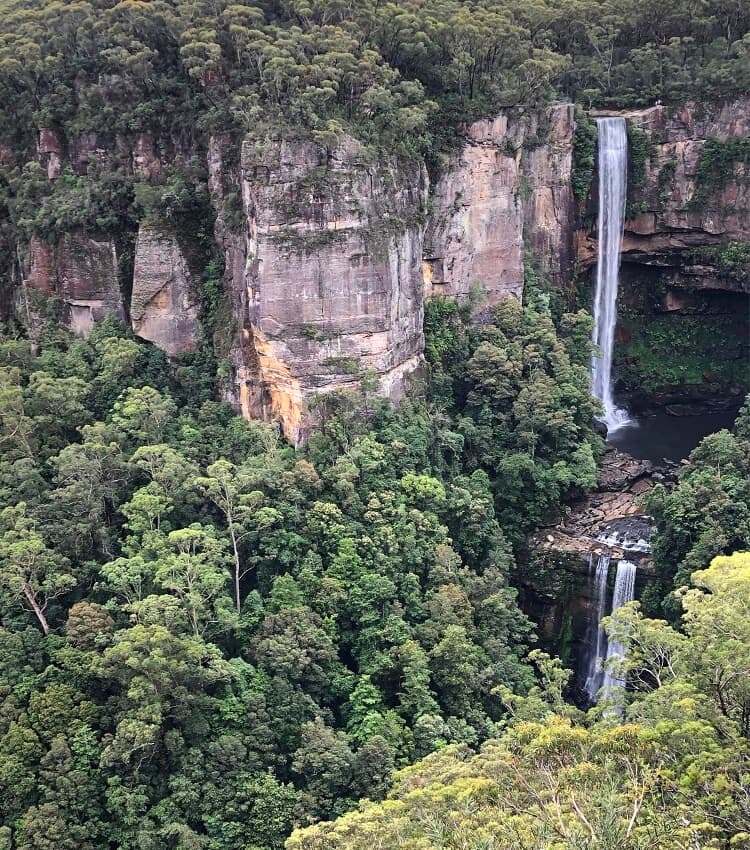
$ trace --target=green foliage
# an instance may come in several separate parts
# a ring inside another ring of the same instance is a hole
[[[621,671],[632,687],[622,718],[611,706],[589,712],[586,718],[562,702],[562,690],[570,672],[562,669],[558,661],[536,651],[530,654],[540,671],[541,685],[521,699],[503,692],[512,713],[511,727],[475,754],[466,746],[452,745],[399,772],[385,803],[366,803],[338,820],[296,830],[287,842],[287,850],[363,850],[370,848],[430,847],[436,839],[450,847],[512,847],[527,850],[576,850],[581,847],[679,850],[684,847],[745,847],[750,839],[747,797],[747,740],[750,735],[750,691],[746,674],[750,641],[747,608],[750,603],[750,556],[746,552],[714,559],[709,568],[693,574],[693,587],[683,594],[685,633],[678,633],[662,621],[643,618],[636,602],[618,609],[607,624],[611,637],[624,643],[627,655]]]
[[[50,322],[40,336],[38,354],[13,338],[0,341],[0,487],[7,507],[0,519],[0,697],[7,722],[0,726],[1,825],[20,847],[31,834],[93,848],[108,843],[131,850],[178,840],[188,847],[280,847],[293,824],[343,813],[360,797],[383,798],[394,769],[449,743],[484,741],[509,712],[509,695],[530,689],[535,674],[524,658],[532,633],[509,581],[515,565],[509,538],[518,539],[536,502],[556,499],[591,480],[594,458],[582,417],[592,415],[590,400],[571,418],[547,404],[540,419],[529,407],[528,388],[547,374],[576,385],[581,357],[575,335],[559,338],[545,310],[550,298],[541,288],[529,292],[530,306],[505,305],[482,328],[470,324],[470,309],[436,301],[428,320],[429,351],[450,392],[431,415],[423,403],[405,402],[398,412],[373,395],[373,376],[364,375],[361,398],[331,399],[330,412],[304,452],[284,446],[274,426],[241,421],[225,406],[196,397],[197,376],[104,321],[83,341]],[[507,452],[554,494],[527,493],[525,483],[494,485],[507,451],[495,446],[492,464],[478,461],[499,433],[493,415],[510,424]],[[508,361],[502,396],[494,399],[495,377],[483,367],[484,357]],[[70,771],[85,774],[79,795],[61,791]],[[577,446],[559,441],[566,429],[582,437],[591,469]],[[562,316],[569,331],[578,327],[575,317]],[[548,416],[560,436],[543,431]]]
[[[676,162],[673,160],[665,162],[659,171],[658,180],[657,209],[663,210],[672,194],[676,169]]]
[[[571,179],[574,195],[580,205],[584,205],[588,195],[595,168],[597,141],[597,129],[595,121],[589,118],[583,110],[579,109],[576,112],[576,126],[573,143],[573,165]]]
[[[664,299],[667,293],[667,279],[644,278],[634,283],[628,283],[618,307],[618,319],[621,335],[616,345],[614,357],[618,377],[628,391],[652,394],[662,389],[712,386],[716,388],[748,387],[749,376],[747,366],[749,351],[746,318],[738,307],[742,301],[739,296],[690,293],[682,310],[668,312],[664,311]],[[730,245],[690,251],[687,263],[714,264],[721,275],[742,275],[744,271],[742,247],[740,242],[734,248]],[[679,299],[681,290],[674,290],[675,296]]]
[[[715,556],[749,548],[750,541],[750,401],[746,402],[735,424],[734,433],[722,431],[706,437],[690,456],[690,463],[681,470],[676,489],[669,491],[660,484],[649,494],[648,507],[656,522],[656,532],[653,542],[653,551],[664,594],[687,583],[692,572],[705,566]],[[674,616],[679,610],[674,597],[668,597],[666,611]]]
[[[691,252],[691,262],[715,266],[721,276],[725,276],[741,283],[750,282],[750,242],[735,242],[731,241],[721,245],[703,247],[695,249]]]
[[[690,202],[691,207],[703,207],[733,179],[737,176],[738,165],[742,167],[745,175],[750,165],[750,140],[740,138],[724,141],[713,138],[706,140],[700,152],[700,157],[695,176],[695,189]]]
[[[507,537],[519,545],[527,531],[559,508],[562,501],[576,492],[593,485],[601,441],[591,428],[595,410],[589,394],[588,361],[590,325],[574,315],[560,316],[560,327],[567,336],[557,334],[545,293],[530,285],[525,308],[510,299],[493,308],[490,323],[472,326],[454,304],[436,299],[428,303],[425,316],[426,354],[432,368],[433,396],[453,418],[451,426],[465,468],[485,470],[495,483],[495,508]]]
[[[626,386],[653,392],[662,387],[699,386],[707,382],[742,386],[747,384],[748,343],[734,318],[723,316],[664,315],[651,318],[639,328],[636,324],[630,325],[630,339],[617,353],[618,373]]]

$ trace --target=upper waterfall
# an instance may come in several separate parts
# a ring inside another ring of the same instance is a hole
[[[602,402],[603,420],[610,432],[630,422],[627,412],[615,406],[612,394],[611,372],[616,320],[616,305],[621,246],[625,212],[627,185],[627,136],[625,119],[617,117],[597,118],[598,134],[599,200],[598,229],[598,255],[596,289],[594,303],[594,322],[593,341],[599,350],[593,354],[591,367],[592,394]]]

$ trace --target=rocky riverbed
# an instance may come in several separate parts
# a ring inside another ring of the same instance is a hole
[[[651,569],[650,551],[648,544],[651,528],[644,504],[644,498],[655,484],[673,479],[678,468],[678,464],[668,463],[660,467],[648,461],[638,460],[615,448],[608,448],[604,456],[596,489],[567,507],[564,515],[551,524],[538,530],[529,540],[532,550],[578,554],[581,558],[569,560],[572,568],[588,572],[590,555],[609,554],[614,561],[625,557],[637,561],[643,569]]]

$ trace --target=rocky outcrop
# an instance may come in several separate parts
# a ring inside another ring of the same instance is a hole
[[[571,182],[574,123],[573,105],[564,103],[543,112],[476,122],[466,129],[464,149],[450,158],[434,190],[433,211],[425,239],[424,281],[427,296],[440,295],[465,299],[475,287],[481,292],[485,303],[492,304],[504,296],[521,296],[524,279],[524,249],[529,248],[535,260],[559,283],[571,275],[575,223]]]
[[[628,548],[627,540],[633,537],[637,543],[638,535],[626,535],[623,530],[631,523],[634,527],[646,516],[642,500],[657,481],[664,481],[676,467],[656,469],[651,462],[636,459],[624,452],[610,448],[605,453],[600,470],[596,490],[567,506],[565,515],[552,525],[544,528],[530,538],[529,543],[535,549],[575,555],[579,571],[587,572],[590,555],[608,554],[615,560],[630,557],[644,547]],[[639,556],[647,567],[649,558]]]
[[[177,236],[165,228],[155,225],[142,225],[137,237],[130,309],[131,324],[135,333],[142,338],[152,342],[171,356],[194,351],[198,345],[200,337],[200,307],[189,266]]]
[[[658,259],[673,252],[700,245],[710,245],[722,241],[746,241],[750,239],[750,169],[740,161],[733,163],[727,147],[728,161],[721,166],[727,178],[714,179],[710,169],[699,170],[709,139],[725,147],[738,140],[750,140],[750,97],[720,105],[688,104],[674,111],[661,106],[627,115],[629,120],[647,133],[650,148],[642,185],[637,187],[634,200],[642,211],[627,223],[622,253],[635,259],[643,253]]]
[[[422,242],[427,194],[427,174],[420,164],[372,157],[354,140],[345,137],[333,151],[305,141],[245,142],[242,149],[241,176],[244,223],[243,257],[240,263],[237,239],[228,238],[225,226],[221,226],[235,318],[240,334],[231,354],[237,370],[236,399],[246,416],[278,417],[288,438],[299,443],[309,426],[309,402],[314,396],[357,386],[367,373],[375,374],[382,392],[397,401],[404,393],[408,377],[420,364],[423,345]],[[213,147],[214,164],[221,154]]]
[[[48,179],[53,180],[60,176],[64,152],[64,146],[59,134],[55,130],[47,128],[43,128],[39,130],[37,145],[37,154],[41,163],[46,166]]]
[[[52,296],[59,298],[63,307],[63,316],[73,331],[79,335],[86,335],[96,321],[111,313],[122,320],[124,313],[118,278],[118,259],[114,242],[107,238],[98,238],[78,232],[71,232],[63,235],[56,245],[34,238],[29,242],[25,267],[25,304],[21,312],[36,313],[40,295],[47,299]]]

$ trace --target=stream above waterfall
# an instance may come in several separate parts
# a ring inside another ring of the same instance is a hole
[[[725,428],[730,430],[736,417],[736,412],[722,411],[695,415],[679,416],[659,414],[641,418],[632,424],[621,427],[608,435],[607,443],[640,460],[646,460],[660,464],[664,459],[676,462],[686,458],[705,436]]]

